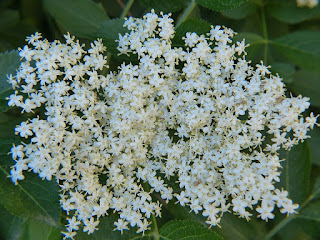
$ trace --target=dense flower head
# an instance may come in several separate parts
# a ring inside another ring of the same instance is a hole
[[[30,170],[47,180],[56,180],[60,187],[61,207],[69,214],[64,238],[73,238],[82,223],[84,232],[91,233],[98,229],[99,219],[112,211],[119,213],[119,220],[115,223],[116,229],[122,232],[136,225],[138,234],[149,229],[151,215],[161,216],[161,203],[151,196],[155,194],[164,201],[174,201],[206,217],[210,226],[217,226],[224,212],[230,211],[243,218],[249,219],[254,208],[262,220],[274,219],[273,209],[277,206],[283,214],[294,214],[298,206],[289,199],[287,191],[275,188],[274,184],[279,181],[281,166],[278,152],[282,148],[286,150],[308,138],[307,131],[317,123],[313,114],[303,119],[302,113],[309,107],[308,97],[286,97],[284,85],[280,77],[271,74],[269,68],[262,63],[255,66],[245,59],[245,41],[233,43],[232,38],[236,33],[224,26],[214,26],[206,36],[188,32],[184,37],[185,47],[173,47],[172,40],[175,32],[171,15],[157,14],[152,11],[141,18],[128,18],[124,25],[130,32],[119,36],[118,49],[121,54],[135,53],[140,61],[137,65],[123,63],[116,72],[102,74],[107,62],[103,54],[106,49],[100,40],[94,41],[88,51],[71,35],[65,35],[66,43],[55,41],[50,43],[38,33],[26,39],[30,43],[19,50],[23,61],[15,76],[9,76],[9,80],[16,92],[8,98],[8,105],[21,107],[22,112],[30,112],[43,105],[45,117],[37,117],[21,123],[14,131],[30,141],[11,148],[12,157],[16,162],[11,171],[11,180],[16,183],[24,178],[23,171]],[[180,186],[176,190],[172,186],[172,178]]]

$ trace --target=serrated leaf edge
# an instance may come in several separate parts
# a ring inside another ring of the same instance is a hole
[[[52,226],[59,227],[59,223],[58,225],[57,223],[44,208],[39,204],[37,200],[24,189],[21,184],[20,185],[19,183],[15,186],[21,189],[20,190],[24,192],[36,205],[40,209],[45,213],[45,214],[51,221],[53,223]],[[4,206],[12,215],[24,218],[21,214],[20,216],[18,215],[13,213],[3,204],[0,205]],[[8,178],[10,174],[1,166],[0,167],[0,171],[1,169]],[[33,220],[41,222],[42,221],[35,219],[31,219]]]

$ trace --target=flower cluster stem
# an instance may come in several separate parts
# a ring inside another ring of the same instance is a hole
[[[128,0],[127,4],[126,5],[121,14],[120,18],[122,18],[126,17],[130,9],[134,2],[134,0]]]
[[[176,28],[177,27],[180,25],[187,19],[194,9],[196,5],[196,4],[195,0],[191,0],[188,6],[183,12],[182,14],[178,20],[176,24]]]
[[[296,216],[294,215],[290,215],[290,216],[285,218],[278,224],[277,224],[275,228],[274,228],[266,235],[265,240],[269,240],[279,231],[285,226],[289,223],[294,219],[295,219]]]
[[[158,228],[156,219],[155,215],[153,215],[151,216],[152,224],[153,227],[152,228],[154,239],[155,240],[160,240],[160,237]]]
[[[263,56],[264,63],[266,66],[268,63],[267,64],[268,60],[268,33],[266,19],[265,11],[264,6],[261,6],[261,15],[262,31],[265,42],[264,45],[264,58]]]

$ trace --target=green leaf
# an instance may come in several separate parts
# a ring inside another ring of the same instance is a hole
[[[311,156],[308,141],[305,141],[295,146],[289,151],[282,150],[280,155],[280,159],[286,159],[282,163],[282,173],[280,177],[280,187],[282,187],[289,192],[289,197],[296,203],[301,204],[305,200],[309,193],[310,172],[311,166]]]
[[[19,239],[21,240],[57,240],[62,239],[61,231],[57,228],[48,225],[43,223],[29,221],[25,223],[25,226],[22,238]]]
[[[221,227],[217,229],[217,233],[221,235],[225,240],[231,240],[235,239],[239,240],[258,239],[263,239],[266,232],[264,223],[253,217],[251,218],[249,222],[246,220],[230,213],[225,213],[222,218],[220,223]]]
[[[5,113],[0,113],[0,154],[4,155],[8,158],[7,154],[10,150],[12,145],[12,143],[21,142],[21,139],[17,136],[15,136],[14,132],[14,128],[23,121],[27,120],[30,115],[28,114],[27,114],[23,116],[15,115],[20,113],[15,112],[11,113],[12,112],[7,112]],[[9,162],[13,164],[13,161]],[[1,157],[0,159],[0,164],[1,162]]]
[[[154,11],[163,11],[164,13],[175,12],[179,11],[186,7],[188,3],[188,1],[184,0],[169,0],[171,1],[165,0],[140,0],[139,3],[145,8],[152,8],[156,10]]]
[[[94,33],[94,37],[97,38],[102,38],[105,46],[107,46],[107,51],[108,51],[114,54],[118,54],[119,53],[117,49],[118,43],[114,41],[118,39],[119,39],[119,34],[123,35],[124,34],[128,31],[127,28],[123,27],[124,21],[124,19],[122,19],[116,18],[118,19],[114,19],[108,20],[103,22],[96,32]]]
[[[0,239],[11,240],[57,240],[62,239],[61,231],[58,229],[43,223],[37,222],[27,221],[22,218],[20,218],[9,213],[5,208],[0,205],[0,216],[1,214],[0,223]]]
[[[25,174],[27,178],[17,185],[14,185],[9,178],[9,171],[6,172],[4,164],[8,164],[1,161],[0,172],[0,194],[1,198],[0,201],[8,211],[14,215],[26,218],[44,222],[52,226],[59,226],[59,217],[60,213],[58,192],[56,183],[52,181],[49,182],[43,181],[37,176],[33,174]]]
[[[246,32],[242,32],[238,34],[233,38],[234,42],[239,41],[243,41],[241,40],[245,39],[245,43],[250,45],[246,48],[247,55],[246,59],[254,60],[256,56],[259,60],[257,60],[258,62],[260,59],[261,58],[257,56],[261,48],[266,42],[262,36],[258,34],[254,33]]]
[[[293,75],[293,82],[287,85],[295,94],[302,94],[303,96],[310,97],[312,106],[320,106],[320,74],[312,72],[302,70],[297,72]]]
[[[208,218],[203,217],[202,214],[197,214],[193,212],[190,212],[190,208],[181,206],[180,204],[176,204],[172,201],[171,201],[167,204],[168,210],[176,219],[182,220],[189,219],[194,220],[203,224],[207,224],[205,223],[207,219]]]
[[[13,107],[8,106],[7,101],[6,99],[9,95],[14,93],[14,90],[10,88],[6,90],[0,92],[0,112],[4,112],[12,108]]]
[[[308,70],[320,72],[320,31],[299,31],[297,32],[293,32],[281,37],[274,40],[275,41],[270,41],[272,45],[284,55],[288,60],[302,68],[308,69]]]
[[[319,176],[316,180],[313,191],[312,195],[312,199],[315,199],[320,197],[320,178]]]
[[[319,239],[319,231],[318,222],[311,220],[300,218],[299,219],[299,215],[296,215],[296,216],[292,221],[287,224],[279,231],[277,236],[279,236],[280,237],[271,238],[272,240],[274,239],[287,240],[312,240]]]
[[[251,2],[247,2],[233,9],[222,12],[222,15],[231,19],[238,20],[244,19],[246,17],[251,14],[256,10],[256,6]]]
[[[296,0],[287,1],[281,1],[277,0],[272,2],[272,3],[268,5],[268,12],[269,12],[271,16],[280,21],[291,24],[295,24],[303,21],[308,20],[320,15],[320,6],[318,6],[314,8],[305,8],[297,7]]]
[[[186,34],[188,32],[194,32],[200,35],[203,34],[205,34],[209,32],[211,28],[211,24],[208,22],[204,20],[196,18],[189,18],[180,25],[177,27],[175,36],[173,40],[173,44],[176,46],[184,46],[184,42],[182,39]]]
[[[303,218],[297,218],[296,221],[300,221],[302,222],[297,222],[301,225],[301,229],[304,231],[306,236],[305,237],[297,238],[296,238],[297,240],[304,239],[304,240],[306,239],[311,240],[318,239],[320,238],[320,234],[319,221],[305,219]],[[290,240],[292,240],[291,238]]]
[[[244,3],[248,1],[249,0],[196,0],[196,3],[200,5],[201,6],[208,8],[214,11],[224,11],[232,9],[239,6]]]
[[[125,19],[124,21],[124,19],[116,18],[117,19],[113,19],[105,21],[100,26],[95,34],[95,36],[100,37],[106,40],[108,40],[109,39],[114,41],[114,40],[118,39],[120,33],[122,35],[128,31],[127,28],[123,27]]]
[[[309,204],[299,213],[298,217],[311,220],[320,221],[320,201],[316,201]]]
[[[20,59],[19,55],[17,51],[10,51],[12,52],[8,52],[1,54],[0,55],[0,91],[6,90],[11,87],[7,80],[7,74],[15,74],[15,73],[18,68],[20,64]]]
[[[251,219],[249,223],[244,219],[238,217],[230,213],[224,213],[220,223],[221,228],[216,228],[215,231],[226,240],[231,240],[235,239],[239,240],[258,239],[263,239],[265,232],[265,225],[259,221],[254,218]],[[177,219],[185,220],[186,219],[193,220],[203,225],[207,225],[205,224],[206,218],[199,214],[195,214],[194,212],[190,212],[190,209],[187,207],[183,207],[180,205],[169,202],[167,206],[170,213]]]
[[[320,147],[319,149],[320,143],[320,129],[317,127],[314,128],[314,129],[309,132],[309,134],[311,137],[309,140],[310,147],[311,151],[312,163],[316,165],[320,166]],[[320,189],[320,186],[319,187]]]
[[[87,37],[91,38],[94,33],[98,30],[101,24],[108,19],[108,17],[105,12],[103,8],[98,4],[91,0],[44,0],[44,6],[47,11],[54,17],[58,24],[62,26],[65,30],[79,37]]]
[[[23,233],[24,229],[24,221],[23,219],[13,215],[8,212],[4,207],[0,205],[0,239],[13,240],[20,239]]]
[[[273,62],[271,65],[271,72],[274,74],[279,74],[280,77],[284,79],[282,80],[286,83],[292,83],[293,81],[293,75],[295,74],[296,70],[295,66],[289,63],[279,62]]]
[[[174,220],[167,223],[161,228],[159,232],[160,234],[160,239],[171,240],[178,240],[182,239],[195,240],[220,240],[223,238],[213,231],[214,230],[209,229],[200,223],[193,220]]]

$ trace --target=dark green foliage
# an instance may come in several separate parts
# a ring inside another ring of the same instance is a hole
[[[0,55],[0,112],[6,111],[10,108],[7,104],[6,96],[7,97],[14,92],[12,91],[11,86],[8,82],[7,79],[7,75],[10,74],[15,74],[17,68],[19,67],[20,63],[20,58],[17,51],[10,51],[12,52],[8,52],[1,54]]]
[[[1,54],[0,55],[0,92],[5,90],[11,87],[7,80],[7,76],[8,74],[12,74],[14,75],[16,71],[20,64],[20,58],[17,51],[10,51],[12,52],[8,52]]]
[[[248,1],[236,8],[231,9],[231,10],[224,11],[223,10],[222,15],[228,18],[236,20],[240,20],[245,18],[251,14],[252,14],[256,11],[256,7],[252,2]]]
[[[114,53],[112,54],[117,54],[120,53],[116,50],[117,46],[117,42],[115,41],[119,38],[119,34],[123,35],[126,31],[127,33],[127,29],[123,27],[124,21],[124,19],[117,18],[119,19],[115,19],[107,20],[101,24],[97,31],[93,34],[98,38],[102,38],[105,45],[108,49],[108,51]]]
[[[311,19],[319,15],[320,13],[320,7],[318,6],[314,8],[311,9],[307,8],[301,8],[297,7],[296,2],[296,0],[288,0],[282,1],[274,0],[276,1],[272,1],[268,7],[268,10],[273,17],[280,21],[291,24],[295,24],[303,21]]]
[[[169,1],[165,0],[139,0],[139,2],[143,7],[148,8],[152,8],[159,12],[161,11],[165,13],[174,12],[182,10],[188,3],[188,1],[186,0],[173,0]]]
[[[224,11],[232,9],[239,6],[244,3],[248,1],[249,0],[196,0],[196,3],[202,6],[210,9],[214,11]]]
[[[11,108],[12,107],[8,106],[7,102],[8,102],[6,99],[9,95],[15,93],[13,92],[15,91],[10,88],[7,89],[2,91],[0,91],[0,112],[4,112]]]
[[[292,83],[288,84],[288,86],[294,93],[299,94],[310,97],[311,102],[313,106],[320,106],[320,73],[316,72],[312,72],[303,70],[301,70],[296,72],[296,73],[292,75],[293,79]]]
[[[105,12],[103,8],[98,4],[90,0],[57,0],[53,1],[49,0],[44,0],[44,7],[49,13],[57,22],[62,27],[67,31],[79,37],[89,37],[93,35],[98,30],[100,26],[108,17]]]
[[[310,133],[311,139],[309,140],[311,152],[312,158],[312,163],[319,166],[320,164],[320,157],[319,159],[320,153],[320,147],[319,149],[320,143],[320,129],[318,128],[314,128]],[[319,187],[320,189],[320,184]]]
[[[302,218],[306,219],[313,220],[320,222],[320,200],[319,200],[312,203],[311,203],[300,212],[299,217]]]
[[[320,198],[320,178],[319,176],[316,180],[313,191],[312,195],[312,199],[315,199]]]
[[[173,240],[187,239],[190,240],[222,240],[222,238],[218,234],[204,226],[200,223],[196,221],[192,220],[174,220],[169,222],[162,227],[159,232],[160,236],[160,239]]]
[[[9,240],[19,239],[22,236],[24,228],[24,223],[25,221],[23,219],[13,215],[8,212],[4,207],[0,205],[0,216],[1,214],[0,223],[0,239],[4,239]]]
[[[320,71],[320,31],[298,31],[286,35],[282,37],[278,38],[271,42],[273,46],[281,52],[288,60],[294,64],[298,65],[299,67],[318,72]]]
[[[311,157],[309,145],[307,141],[305,142],[293,147],[290,151],[283,151],[279,158],[283,159],[287,159],[282,163],[282,173],[280,177],[280,186],[287,190],[289,193],[289,197],[296,203],[301,204],[307,197],[310,191],[309,187],[310,181]]]
[[[22,218],[15,216],[11,214],[4,208],[0,206],[0,212],[1,216],[0,221],[0,239],[11,240],[18,240],[16,239],[23,240],[59,240],[63,238],[60,232],[60,229],[53,227],[41,222],[27,221]]]
[[[293,82],[294,74],[296,73],[296,69],[295,66],[289,63],[281,62],[273,62],[271,68],[271,72],[272,70],[273,74],[279,74],[283,80],[287,85],[287,83],[291,83]]]

